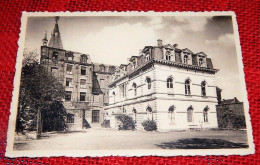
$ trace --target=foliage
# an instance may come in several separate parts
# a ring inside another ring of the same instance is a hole
[[[37,115],[40,111],[42,118],[40,122],[45,125],[43,131],[62,130],[66,128],[66,123],[65,121],[66,113],[61,101],[64,97],[64,89],[61,83],[58,82],[56,78],[46,71],[44,67],[33,60],[27,60],[31,62],[26,62],[22,69],[19,97],[18,109],[16,127],[16,132],[29,131],[37,131]]]
[[[145,130],[148,131],[152,131],[157,130],[157,125],[155,121],[153,120],[146,120],[142,122],[142,124]]]
[[[118,129],[121,130],[134,130],[135,128],[135,123],[132,117],[125,114],[119,114],[121,115],[117,115],[116,118],[119,122],[120,120],[120,123]]]

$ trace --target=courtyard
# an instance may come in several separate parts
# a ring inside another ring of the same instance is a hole
[[[215,149],[226,148],[248,148],[246,131],[242,130],[221,130],[193,131],[171,132],[162,132],[130,131],[123,131],[101,128],[93,128],[80,131],[70,132],[50,132],[42,134],[41,138],[34,140],[25,140],[15,141],[14,150],[73,150],[98,150],[127,149],[197,149],[199,148],[204,149],[211,148]]]

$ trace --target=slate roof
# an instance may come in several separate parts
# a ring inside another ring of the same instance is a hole
[[[52,32],[50,40],[48,46],[51,47],[61,49],[63,49],[63,43],[62,45],[61,35],[59,29],[58,23],[58,19],[56,17],[56,22],[54,26],[53,32]]]

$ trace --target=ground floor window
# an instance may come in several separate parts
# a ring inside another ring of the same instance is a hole
[[[99,122],[100,118],[100,111],[98,110],[93,110],[92,113],[92,123],[96,123]]]
[[[168,110],[170,123],[174,123],[175,121],[175,114],[174,109],[175,111],[175,106],[173,105],[174,106],[170,106]]]
[[[76,115],[72,114],[67,114],[67,123],[74,123],[74,116]]]
[[[208,122],[208,111],[209,109],[207,105],[206,109],[205,107],[203,111],[203,116],[204,122]]]
[[[190,106],[187,111],[187,121],[189,122],[193,122],[193,108]]]
[[[135,123],[137,123],[137,110],[134,108],[133,108],[134,120]]]
[[[147,113],[147,119],[149,120],[153,120],[153,115],[152,108],[151,107],[147,107],[147,111],[146,109]]]

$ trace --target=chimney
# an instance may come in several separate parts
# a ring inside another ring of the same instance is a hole
[[[163,40],[159,39],[157,41],[157,45],[159,46],[163,46],[162,41]]]
[[[174,44],[173,46],[174,48],[178,48],[178,44]]]

